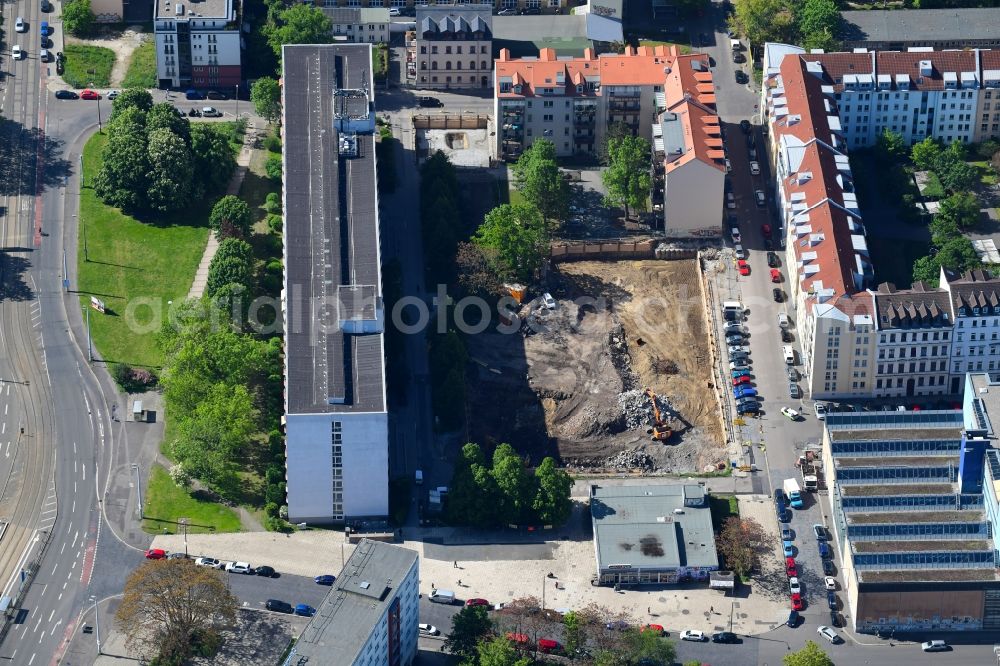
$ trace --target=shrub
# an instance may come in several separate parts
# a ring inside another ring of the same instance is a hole
[[[269,214],[267,217],[266,222],[270,230],[275,233],[280,233],[283,228],[283,220],[281,216],[276,214]]]
[[[127,390],[126,387],[130,381],[132,376],[132,370],[131,366],[121,363],[117,363],[112,366],[111,371],[112,377],[115,381],[123,390]]]
[[[265,163],[265,170],[268,177],[274,180],[281,180],[282,176],[282,161],[280,157],[276,156],[270,156]]]
[[[191,484],[192,478],[188,470],[184,467],[183,463],[177,463],[169,468],[168,473],[172,481],[178,486],[184,488],[188,488]]]
[[[280,137],[275,133],[266,136],[263,142],[263,147],[270,152],[281,153],[282,145]]]
[[[278,504],[273,502],[269,502],[265,504],[264,510],[265,514],[268,518],[275,518],[278,516],[279,508]]]
[[[264,206],[268,213],[280,213],[281,209],[281,203],[279,195],[276,193],[272,192],[267,194]]]

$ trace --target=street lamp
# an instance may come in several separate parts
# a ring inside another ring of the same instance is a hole
[[[96,642],[99,657],[102,654],[99,619],[99,609],[96,597],[97,596],[91,595],[88,600],[93,603],[95,615]]]
[[[138,495],[138,512],[140,521],[143,517],[142,498],[141,483],[140,472],[138,464],[132,464],[131,466],[134,471],[136,475],[136,484]]]
[[[103,133],[100,105],[101,96],[100,93],[97,93],[97,107],[98,115],[99,133]],[[91,90],[96,86],[92,80],[90,83]]]

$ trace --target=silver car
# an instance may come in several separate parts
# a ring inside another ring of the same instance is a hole
[[[15,23],[15,31],[19,33],[23,33],[27,31],[27,25],[22,17],[18,16]]]

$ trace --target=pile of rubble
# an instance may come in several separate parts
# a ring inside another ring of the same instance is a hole
[[[611,361],[621,379],[624,390],[630,392],[637,384],[637,379],[631,367],[631,360],[626,335],[622,324],[618,322],[608,334],[607,345]]]
[[[653,458],[647,453],[638,449],[621,451],[605,459],[604,466],[616,470],[628,470],[641,469],[645,471],[652,471],[656,469],[656,464]]]
[[[652,421],[652,409],[649,398],[643,390],[635,389],[618,394],[618,402],[624,416],[625,426],[629,430],[648,427]],[[670,402],[663,397],[657,394],[656,399],[657,406],[662,414],[670,414]]]

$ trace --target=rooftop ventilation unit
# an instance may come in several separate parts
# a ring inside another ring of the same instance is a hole
[[[183,16],[184,12],[184,5],[179,3],[175,6],[175,15],[178,16]]]

